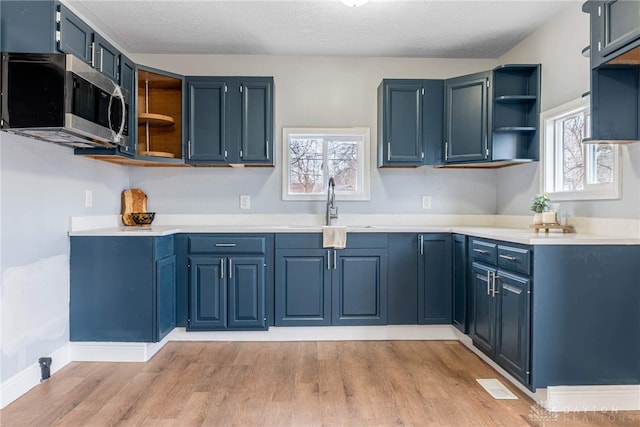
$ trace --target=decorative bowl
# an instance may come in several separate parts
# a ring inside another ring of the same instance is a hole
[[[155,212],[132,212],[131,215],[132,220],[138,225],[150,225],[153,221],[155,216]]]

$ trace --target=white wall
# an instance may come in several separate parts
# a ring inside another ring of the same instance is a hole
[[[325,208],[323,202],[282,201],[281,192],[282,166],[282,126],[314,126],[319,127],[362,126],[371,128],[371,202],[338,202],[342,213],[424,213],[491,214],[495,212],[495,170],[445,170],[426,167],[415,169],[376,169],[377,115],[377,88],[383,78],[445,78],[493,68],[497,63],[493,60],[468,60],[268,56],[158,55],[137,55],[132,58],[138,63],[184,75],[258,75],[275,76],[275,125],[277,166],[273,168],[230,169],[226,168],[166,169],[139,168],[131,170],[131,184],[145,191],[149,197],[149,209],[164,213],[220,213],[239,212],[239,194],[249,194],[252,198],[252,210],[242,213],[322,213]],[[421,210],[421,195],[432,195],[432,211]]]
[[[0,384],[28,366],[38,362],[38,358],[50,354],[68,342],[69,246],[67,233],[69,216],[112,214],[120,213],[120,191],[130,185],[127,168],[76,156],[71,149],[0,132],[0,186],[1,190],[0,221],[0,321],[1,327]],[[85,208],[85,190],[93,190],[93,208]]]
[[[589,44],[589,16],[581,11],[581,3],[575,2],[566,11],[537,31],[499,59],[499,63],[542,63],[541,111],[544,111],[578,98],[590,89],[590,70],[589,59],[581,56],[581,50]],[[582,202],[565,202],[559,203],[561,211],[567,212],[571,216],[598,217],[640,218],[640,143],[620,146],[622,173],[622,197],[618,200]],[[507,168],[497,171],[497,214],[528,214],[531,198],[537,193],[541,192],[539,181],[539,163]]]

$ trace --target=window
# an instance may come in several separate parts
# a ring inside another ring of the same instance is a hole
[[[547,192],[553,201],[607,199],[619,199],[620,189],[620,170],[618,158],[618,146],[607,144],[581,144],[582,139],[589,136],[590,126],[590,109],[588,100],[580,99],[565,104],[541,114],[542,144],[542,191]]]
[[[369,128],[283,128],[283,166],[283,200],[325,200],[329,178],[334,177],[336,197],[340,200],[369,200]]]

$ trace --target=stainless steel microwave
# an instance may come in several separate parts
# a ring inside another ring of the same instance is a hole
[[[2,108],[0,126],[3,130],[59,144],[80,148],[103,147],[114,147],[128,144],[128,135],[129,93],[107,77],[72,55],[62,54],[2,53]]]

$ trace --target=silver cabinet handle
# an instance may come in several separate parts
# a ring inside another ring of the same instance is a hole
[[[333,269],[336,270],[337,268],[337,252],[334,248],[333,253]]]
[[[189,139],[188,144],[188,154],[187,158],[190,159],[191,159],[191,142]]]
[[[99,68],[100,72],[103,72],[103,60],[104,50],[102,47],[100,50],[100,66]]]
[[[490,285],[491,283],[491,272],[489,271],[487,271],[487,295],[490,295],[491,293]]]
[[[499,278],[495,272],[493,272],[492,287],[492,297],[495,297],[499,292],[496,288],[496,278]]]
[[[266,144],[266,159],[269,160],[270,160],[269,142],[267,139]]]
[[[216,243],[215,246],[218,247],[235,247],[238,245],[234,243]]]
[[[220,278],[223,279],[224,279],[225,276],[224,271],[225,267],[224,260],[222,257],[220,260]]]
[[[330,250],[327,250],[327,270],[330,270],[331,269],[330,260]]]
[[[448,161],[448,142],[445,142],[445,161]]]
[[[92,42],[91,47],[91,61],[90,63],[92,68],[95,68],[95,42]]]
[[[505,255],[500,254],[499,257],[510,261],[514,261],[517,260],[517,257]]]
[[[419,237],[419,251],[420,255],[423,255],[424,247],[423,249],[424,241],[424,237],[425,236],[421,235]]]
[[[486,254],[490,253],[488,251],[474,248],[473,251],[481,254]]]
[[[391,144],[389,141],[387,144],[387,161],[390,161],[391,153]]]
[[[230,258],[228,259],[229,267],[229,271],[228,275],[229,279],[232,279],[233,277],[233,270],[232,259]]]

